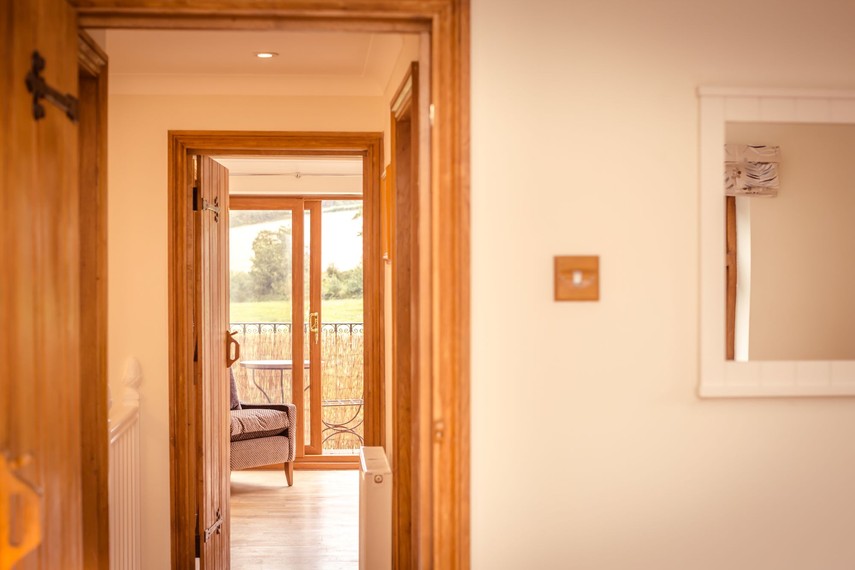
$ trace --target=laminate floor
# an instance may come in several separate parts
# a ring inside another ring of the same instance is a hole
[[[308,569],[317,570],[354,570],[358,568],[358,474],[357,470],[295,471],[293,487],[286,486],[284,473],[280,470],[272,471],[236,471],[231,475],[231,568],[238,570]]]

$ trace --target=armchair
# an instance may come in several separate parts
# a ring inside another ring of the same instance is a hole
[[[296,408],[293,404],[248,404],[240,402],[233,372],[230,369],[231,393],[230,432],[231,459],[230,463],[231,471],[274,464],[283,463],[288,486],[293,485],[293,468],[295,456]]]

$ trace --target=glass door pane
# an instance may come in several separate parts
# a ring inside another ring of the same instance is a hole
[[[362,204],[361,200],[326,200],[321,203],[321,289],[320,293],[321,335],[321,380],[322,392],[321,413],[323,454],[356,454],[363,441],[363,383],[364,369]]]
[[[248,403],[294,403],[297,407],[297,457],[304,454],[303,403],[308,373],[305,369],[304,346],[305,335],[304,294],[304,233],[303,203],[299,200],[271,199],[269,210],[255,201],[250,202],[253,209],[246,208],[247,202],[235,195],[231,200],[230,219],[230,310],[231,330],[238,332],[237,338],[241,345],[241,356],[238,366],[232,366],[241,400]]]
[[[292,360],[292,319],[291,292],[292,250],[292,212],[288,210],[231,210],[230,215],[230,239],[229,243],[230,271],[230,311],[231,329],[239,332],[238,340],[241,345],[241,361],[233,369],[242,401],[253,403],[291,402],[291,370],[273,367],[275,362]]]

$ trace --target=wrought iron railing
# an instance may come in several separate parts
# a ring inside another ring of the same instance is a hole
[[[323,448],[325,452],[354,452],[362,442],[364,346],[364,324],[360,322],[333,322],[321,324],[322,351],[321,355],[322,377],[322,398]],[[230,330],[236,332],[241,345],[241,360],[262,360],[291,359],[291,343],[292,323],[270,322],[235,322],[230,324]],[[234,366],[232,370],[237,381],[241,397],[245,401],[259,403],[265,401],[265,390],[269,394],[290,393],[291,371],[276,372],[254,371],[250,373],[242,366]],[[304,331],[308,339],[308,323]],[[305,415],[307,423],[309,412],[307,408]]]
[[[246,334],[285,333],[291,333],[292,327],[292,323],[271,322],[238,322],[229,324],[231,329],[237,329],[239,333]],[[321,333],[330,333],[337,334],[345,332],[349,334],[364,334],[364,324],[360,322],[337,322],[333,323],[321,323]],[[308,331],[308,324],[304,324],[304,331]]]

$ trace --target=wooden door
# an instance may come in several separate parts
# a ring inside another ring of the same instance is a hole
[[[311,442],[307,440],[306,453],[313,466],[339,468],[345,466],[358,467],[358,447],[368,437],[364,427],[369,417],[380,412],[379,407],[366,405],[366,369],[374,365],[367,353],[372,339],[369,335],[380,335],[367,321],[365,309],[355,313],[351,307],[344,323],[331,305],[340,300],[335,288],[331,287],[322,295],[322,283],[327,277],[334,283],[341,268],[331,263],[336,257],[336,251],[354,251],[359,243],[363,266],[370,268],[377,257],[365,242],[378,243],[366,235],[363,196],[329,195],[322,199],[306,196],[304,201],[307,218],[306,247],[310,269],[306,271],[308,335],[306,339],[306,353],[310,361],[310,407]],[[358,297],[364,302],[377,291],[368,291],[369,275],[366,270],[361,293],[348,292],[344,299]],[[346,215],[349,221],[362,220],[358,230],[346,228],[338,214]],[[345,278],[350,284],[355,267],[345,265]],[[341,211],[342,204],[348,204],[350,211]],[[322,273],[322,262],[325,258],[328,264]],[[343,257],[345,264],[353,258]],[[326,316],[324,308],[331,308]]]
[[[209,157],[201,156],[196,160],[197,176],[195,195],[196,225],[196,266],[198,270],[196,284],[196,361],[198,462],[197,467],[197,495],[199,550],[202,570],[224,570],[229,568],[230,541],[229,526],[230,461],[229,424],[230,391],[227,365],[228,293],[228,170]]]
[[[419,216],[420,130],[419,65],[414,61],[392,101],[391,112],[391,167],[393,208],[391,226],[392,302],[393,451],[393,566],[401,568],[417,568],[423,554],[430,545],[425,544],[426,513],[418,508],[424,503],[418,493],[429,479],[427,451],[420,428],[420,418],[427,403],[419,381],[419,311],[420,259],[418,241]]]
[[[15,569],[83,568],[82,539],[79,400],[80,382],[80,298],[78,125],[54,104],[41,99],[44,117],[35,119],[33,99],[24,83],[37,50],[46,63],[40,76],[61,94],[78,95],[77,28],[76,13],[65,0],[32,0],[0,2],[0,181],[0,257],[3,271],[0,297],[0,455],[0,567],[7,567],[20,558]]]

